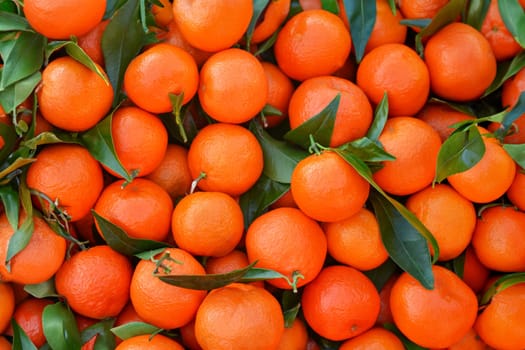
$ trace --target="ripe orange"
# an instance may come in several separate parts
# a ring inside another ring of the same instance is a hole
[[[432,183],[435,175],[437,158],[441,145],[440,135],[428,124],[414,117],[397,117],[388,119],[384,128],[378,139],[386,151],[395,157],[395,160],[383,162],[384,167],[374,173],[373,177],[376,183],[386,192],[397,195],[409,195],[423,189]]]
[[[498,0],[491,0],[483,21],[480,31],[488,41],[494,53],[496,60],[501,61],[512,58],[519,53],[522,49],[519,43],[514,38],[507,28],[501,16],[498,4]]]
[[[125,70],[123,82],[123,89],[132,102],[139,107],[151,113],[169,113],[174,109],[168,94],[183,94],[182,105],[188,103],[197,92],[199,81],[199,74],[196,62],[192,56],[182,48],[166,43],[158,43],[133,58]]]
[[[373,213],[369,210],[365,208],[361,208],[357,213],[344,220],[328,223],[324,223],[322,226],[326,234],[328,246],[328,254],[340,263],[348,265],[362,271],[366,270],[370,270],[379,266],[388,259],[388,254],[383,244],[377,220]]]
[[[217,121],[238,124],[244,123],[254,117],[262,110],[266,103],[268,95],[268,81],[263,67],[258,59],[247,51],[237,48],[232,48],[215,53],[204,63],[200,71],[198,94],[199,100],[204,111]]]
[[[136,107],[121,107],[114,112],[112,120],[112,135],[116,154],[124,167],[129,172],[135,171],[138,172],[137,176],[146,176],[155,170],[161,163],[165,155],[168,143],[168,133],[161,120],[155,115]],[[119,175],[104,165],[104,169],[113,175],[119,177]]]
[[[4,336],[0,336],[0,350],[12,350],[12,345]]]
[[[392,332],[380,327],[375,327],[370,329],[362,334],[348,340],[341,344],[339,348],[341,350],[366,350],[370,349],[385,350],[402,350],[406,348],[398,337]]]
[[[40,299],[33,297],[31,297],[26,299],[16,306],[13,318],[24,331],[36,347],[42,347],[46,342],[46,338],[43,330],[42,315],[45,307],[54,303],[51,299]],[[7,334],[12,335],[12,329],[10,325],[6,333]]]
[[[462,279],[475,293],[481,292],[487,283],[491,272],[489,269],[482,264],[476,254],[472,245],[469,245],[465,251]]]
[[[439,133],[442,143],[454,130],[453,125],[464,120],[474,119],[474,117],[462,112],[456,110],[446,104],[437,102],[429,102],[417,113],[416,117],[424,121],[434,128]]]
[[[192,180],[187,160],[188,156],[188,150],[180,145],[174,144],[168,144],[165,155],[159,166],[154,169],[154,171],[144,177],[154,182],[163,188],[170,196],[174,200],[187,194],[190,190]]]
[[[494,350],[482,341],[474,329],[475,328],[471,328],[465,335],[461,340],[447,348],[449,350]]]
[[[398,5],[405,18],[410,19],[432,19],[439,11],[439,10],[449,2],[449,0],[397,0]]]
[[[506,195],[510,202],[520,210],[525,212],[525,174],[522,170],[518,170],[512,183],[508,190],[507,189]]]
[[[142,335],[138,335],[128,338],[119,344],[116,348],[116,350],[184,350],[184,348],[176,341],[164,335],[160,334],[151,335],[147,334]]]
[[[93,61],[102,67],[105,65],[105,61],[102,49],[102,37],[105,30],[110,20],[103,20],[97,24],[94,28],[87,33],[79,37],[78,38],[78,44],[86,53]]]
[[[153,15],[155,22],[158,26],[164,27],[173,21],[173,11],[171,2],[168,0],[160,0],[160,5],[153,3],[151,6],[151,14]]]
[[[525,311],[525,283],[519,283],[505,289],[493,296],[490,303],[486,306],[478,317],[474,327],[479,336],[485,343],[494,348],[501,349],[521,349],[525,348],[525,334],[522,332],[525,327],[525,320],[522,315]]]
[[[39,110],[44,118],[56,127],[69,131],[75,132],[88,130],[97,124],[110,110],[113,101],[114,93],[112,86],[99,75],[71,57],[63,56],[52,60],[42,71],[41,85],[37,92]],[[105,73],[99,65],[99,69],[105,76]]]
[[[297,206],[293,198],[293,196],[290,190],[288,189],[282,196],[270,205],[269,209],[274,209],[282,207],[290,207],[297,208]]]
[[[279,28],[285,21],[289,13],[291,0],[276,0],[274,1],[270,1],[261,16],[260,20],[256,25],[253,32],[252,37],[252,42],[257,44],[262,42],[266,40],[276,32]]]
[[[187,350],[202,350],[202,348],[198,343],[195,334],[195,319],[193,319],[193,320],[181,327],[179,329],[180,334],[182,343]]]
[[[453,259],[460,255],[467,247],[471,240],[476,224],[476,212],[473,203],[466,199],[450,186],[446,184],[435,184],[409,196],[405,204],[408,209],[413,212],[418,219],[425,225],[432,234],[436,240],[440,250],[439,261],[445,261]]]
[[[337,341],[349,339],[365,332],[375,324],[380,308],[380,300],[378,292],[370,279],[357,269],[343,265],[333,265],[324,268],[315,279],[304,288],[301,300],[304,316],[307,323],[316,333],[325,338]]]
[[[389,323],[393,324],[393,319],[390,307],[390,296],[392,288],[399,275],[397,272],[392,274],[380,289],[379,291],[380,301],[380,309],[376,324],[382,326]]]
[[[235,196],[242,194],[252,187],[260,176],[263,169],[263,156],[262,149],[254,135],[247,129],[238,125],[223,123],[214,123],[206,126],[200,130],[190,145],[188,156],[188,163],[191,175],[193,179],[204,176],[198,183],[198,187],[205,191],[212,191],[223,192]]]
[[[476,318],[478,305],[476,295],[460,278],[451,271],[437,265],[433,265],[432,270],[434,278],[434,289],[430,290],[425,288],[413,277],[405,272],[399,277],[392,287],[390,299],[390,305],[394,321],[399,330],[409,339],[420,346],[435,348],[445,348],[459,341],[469,330],[473,325]]]
[[[525,224],[525,213],[517,210],[515,208],[498,205],[483,210],[480,217],[477,222],[472,239],[472,244],[478,258],[483,265],[492,270],[506,272],[525,272],[525,243],[522,237],[523,228]]]
[[[173,8],[174,20],[179,27],[182,34],[191,45],[204,51],[215,52],[229,48],[238,42],[242,37],[247,29],[251,19],[253,11],[253,4],[251,0],[207,0],[203,1],[183,0],[173,2],[172,6]]]
[[[376,14],[375,23],[365,48],[365,53],[367,53],[376,47],[384,44],[395,43],[403,44],[405,42],[407,34],[407,26],[400,23],[404,18],[398,8],[394,16],[387,0],[376,0]]]
[[[257,261],[256,267],[273,269],[292,280],[295,274],[299,273],[301,277],[297,280],[297,288],[305,285],[315,278],[323,266],[327,250],[326,238],[319,224],[298,209],[292,208],[279,208],[267,212],[256,218],[247,229],[245,240],[246,250],[250,263]],[[278,278],[266,281],[270,284],[282,289],[289,289],[293,288],[283,279]]]
[[[289,113],[290,128],[295,129],[319,113],[340,93],[340,98],[339,105],[336,113],[332,136],[330,142],[330,147],[336,147],[364,136],[368,130],[371,124],[373,116],[372,106],[362,89],[350,81],[346,79],[333,76],[320,76],[305,80],[296,88],[291,97],[289,104]]]
[[[469,200],[476,203],[488,203],[495,200],[504,195],[511,185],[514,179],[516,171],[516,165],[514,161],[504,149],[497,143],[490,139],[484,139],[485,148],[485,152],[480,161],[468,170],[448,176],[447,180],[454,189]]]
[[[300,12],[289,19],[280,30],[274,45],[274,54],[278,65],[284,73],[294,80],[302,81],[316,76],[329,75],[333,73],[343,66],[349,55],[352,43],[349,32],[340,17],[328,11],[321,9],[314,9]]]
[[[380,45],[365,55],[357,69],[357,84],[365,93],[373,104],[378,105],[386,92],[388,96],[389,116],[413,116],[424,106],[427,101],[430,89],[429,72],[425,63],[413,49],[403,44],[393,43]]]
[[[308,332],[303,319],[296,317],[290,327],[285,327],[284,332],[282,336],[277,350],[305,350],[308,342]]]
[[[291,81],[280,69],[277,65],[266,61],[261,62],[268,82],[268,95],[266,104],[275,108],[281,112],[281,115],[276,115],[266,114],[264,115],[267,128],[268,127],[272,127],[277,125],[288,117],[288,108],[290,100],[295,88]],[[271,3],[283,2],[283,0],[279,0]]]
[[[55,284],[57,292],[66,299],[69,306],[76,312],[84,316],[96,319],[103,319],[107,317],[114,317],[118,315],[129,300],[129,293],[132,271],[132,266],[128,258],[105,245],[98,245],[74,254],[70,259],[66,260],[56,274],[55,279]]]
[[[84,0],[80,1],[60,0],[51,2],[44,0],[24,0],[23,12],[30,25],[38,32],[50,39],[61,39],[68,40],[72,36],[80,36],[87,33],[101,21],[104,15],[106,8],[106,0]]]
[[[305,214],[318,221],[327,222],[333,222],[343,220],[357,213],[364,205],[368,197],[370,187],[367,181],[349,164],[335,152],[327,151],[318,154],[313,154],[298,162],[292,173],[290,187],[295,203]]]
[[[445,26],[429,38],[424,49],[424,58],[430,74],[430,83],[432,92],[439,97],[449,100],[461,102],[470,101],[479,98],[492,82],[496,75],[496,59],[488,41],[479,31],[464,23],[454,22]]]
[[[171,285],[159,279],[155,274],[164,275],[169,274],[204,275],[205,271],[202,265],[189,253],[179,248],[167,248],[154,257],[162,266],[157,268],[156,263],[150,260],[140,260],[134,269],[130,290],[130,299],[137,313],[144,321],[160,328],[171,329],[181,327],[193,319],[199,306],[206,295],[206,291],[189,289]]]
[[[11,281],[21,284],[36,284],[44,282],[50,279],[60,267],[64,260],[67,246],[66,240],[51,229],[43,219],[35,215],[33,219],[34,228],[30,239],[27,245],[9,261],[9,268],[6,261],[9,242],[15,232],[9,222],[5,213],[0,216],[0,280]],[[21,212],[19,225],[23,223],[26,219],[26,214]]]
[[[135,178],[131,183],[125,184],[125,180],[118,180],[105,187],[96,203],[94,207],[94,211],[105,219],[110,221],[121,228],[131,237],[160,241],[164,241],[168,237],[170,230],[171,216],[173,209],[173,203],[167,192],[155,183],[144,178]],[[103,233],[97,225],[100,234],[103,236]]]
[[[0,334],[2,334],[9,324],[15,308],[15,298],[13,288],[11,284],[6,282],[0,282],[0,304],[3,306],[0,310]]]
[[[521,69],[517,74],[505,81],[501,90],[501,101],[503,106],[511,108],[514,107],[518,100],[519,96],[525,89],[525,69]],[[510,131],[512,132],[504,138],[504,142],[515,144],[525,143],[525,113],[524,113],[514,121],[513,126]],[[498,124],[494,123],[495,125],[490,124],[493,128],[498,126]]]
[[[247,284],[233,283],[232,284],[210,291],[198,309],[195,320],[195,334],[198,342],[204,350],[251,349],[276,349],[284,331],[284,320],[280,304],[274,296],[265,289]]]
[[[178,247],[185,250],[193,255],[218,257],[226,255],[234,249],[240,241],[244,231],[244,220],[242,211],[237,201],[225,193],[207,191],[209,192],[195,192],[184,197],[176,205],[172,215],[171,226],[174,240]]]

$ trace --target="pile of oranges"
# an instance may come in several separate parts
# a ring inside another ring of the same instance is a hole
[[[55,0],[0,0],[0,349],[294,350],[299,349],[525,349],[525,0],[403,0],[347,1],[327,0]]]

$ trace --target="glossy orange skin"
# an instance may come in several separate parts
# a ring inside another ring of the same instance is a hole
[[[482,264],[476,254],[472,245],[469,245],[465,251],[465,259],[464,261],[462,278],[465,283],[476,293],[481,292],[487,283],[491,272],[487,267]]]
[[[110,20],[103,20],[97,24],[94,28],[87,33],[79,37],[78,38],[78,44],[86,53],[93,61],[102,67],[106,64],[102,50],[102,37],[105,30]]]
[[[39,299],[34,297],[30,297],[17,305],[14,313],[13,318],[24,331],[35,346],[40,347],[46,342],[46,338],[43,329],[42,315],[45,307],[54,303],[51,299]],[[10,325],[6,333],[7,334],[12,336],[12,329]]]
[[[522,211],[525,211],[525,173],[520,171],[516,171],[515,177],[511,185],[505,194],[512,204]]]
[[[284,332],[282,336],[277,350],[305,350],[308,342],[308,332],[304,322],[300,317],[296,317],[290,327],[285,327]]]
[[[184,348],[176,341],[166,336],[159,334],[152,336],[148,334],[140,335],[134,336],[125,340],[116,347],[116,350],[183,350]]]
[[[380,327],[374,327],[362,334],[348,340],[342,343],[339,349],[342,350],[365,350],[369,349],[386,350],[401,350],[406,349],[401,341],[395,334],[388,330]]]
[[[449,2],[449,0],[397,0],[398,5],[405,18],[410,19],[421,19],[425,18],[432,19],[439,11],[439,10]]]
[[[9,324],[15,308],[15,298],[13,288],[11,284],[6,282],[0,282],[0,304],[2,305],[2,309],[0,311],[0,335],[7,328]]]
[[[376,20],[372,29],[372,31],[365,47],[365,54],[374,48],[386,43],[399,43],[401,44],[405,42],[407,34],[407,27],[399,22],[404,19],[402,12],[397,9],[395,16],[391,10],[387,0],[376,0]]]
[[[459,122],[471,119],[474,119],[474,117],[465,113],[456,110],[444,103],[435,103],[429,102],[416,114],[416,117],[424,121],[434,128],[439,134],[443,143],[446,139],[455,130],[453,125]]]
[[[288,109],[289,103],[295,88],[292,82],[280,69],[276,64],[264,61],[261,62],[268,82],[268,95],[266,104],[278,109],[281,113],[281,115],[273,115],[265,113],[266,127],[272,127],[277,125],[288,117]]]
[[[276,0],[274,1],[270,1],[262,15],[262,19],[255,27],[251,39],[253,43],[260,43],[268,39],[272,35],[279,29],[280,25],[284,23],[289,13],[291,0]]]
[[[525,91],[525,69],[521,69],[517,74],[505,81],[501,91],[501,102],[503,106],[511,108],[515,106],[522,91]],[[525,114],[523,114],[515,120],[510,130],[512,134],[505,136],[504,141],[506,143],[518,144],[525,143]],[[492,132],[500,124],[494,123],[490,129]]]
[[[10,350],[12,349],[12,345],[4,336],[0,336],[0,350]]]

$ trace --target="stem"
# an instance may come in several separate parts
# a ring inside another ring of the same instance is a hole
[[[166,264],[164,264],[165,261],[172,262],[179,264],[182,264],[182,262],[175,259],[171,257],[169,251],[165,251],[159,259],[154,259],[152,256],[151,261],[155,263],[155,269],[153,273],[155,275],[159,274],[160,270],[161,269],[162,269],[164,274],[170,274],[171,272],[171,268]]]
[[[198,177],[194,180],[192,181],[190,189],[190,194],[194,192],[195,191],[200,180],[201,180],[207,177],[205,172],[201,172]]]

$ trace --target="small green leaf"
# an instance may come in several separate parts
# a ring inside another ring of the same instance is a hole
[[[308,156],[307,152],[283,141],[277,140],[270,136],[257,121],[251,121],[249,127],[256,137],[263,150],[264,162],[264,174],[269,178],[280,183],[289,184],[292,172],[298,162]]]
[[[125,340],[134,336],[149,334],[155,334],[162,330],[150,324],[143,322],[130,322],[116,327],[111,328],[111,332],[121,339]]]
[[[20,252],[26,247],[30,240],[32,236],[34,228],[34,222],[32,216],[26,215],[25,219],[22,223],[14,233],[9,240],[6,258],[6,262],[9,262],[14,256]]]
[[[38,71],[22,79],[15,82],[4,89],[0,89],[0,103],[4,109],[8,113],[13,113],[19,105],[31,95],[38,84],[41,80],[41,75],[40,71]]]
[[[463,278],[464,272],[464,266],[466,253],[464,250],[460,255],[452,260],[452,269],[453,271],[458,277]]]
[[[300,310],[301,305],[302,304],[298,303],[296,305],[290,308],[285,309],[283,313],[285,322],[285,327],[288,328],[292,327],[293,324]]]
[[[0,122],[0,139],[2,143],[0,147],[0,164],[9,156],[16,146],[17,136],[15,129],[12,125],[5,124]]]
[[[471,168],[481,160],[485,151],[485,145],[481,135],[476,125],[472,124],[464,130],[452,133],[443,143],[438,154],[435,179],[434,181],[439,183],[451,175],[465,171]]]
[[[494,133],[497,138],[501,140],[506,135],[508,131],[511,127],[515,120],[522,116],[525,112],[525,91],[522,91],[519,96],[518,100],[512,109],[505,114],[501,122],[501,126]]]
[[[268,5],[270,0],[253,0],[253,13],[248,27],[246,31],[246,47],[247,51],[250,51],[251,42],[254,30],[262,14]]]
[[[335,14],[338,15],[340,11],[338,1],[336,0],[321,0],[321,8],[325,10]]]
[[[290,290],[283,290],[281,298],[281,306],[283,310],[283,313],[285,321],[285,327],[291,327],[297,316],[300,310],[301,295]]]
[[[86,52],[75,42],[70,41],[66,44],[65,49],[67,54],[88,68],[92,71],[96,73],[108,84],[110,84],[108,78],[102,68],[96,64]]]
[[[115,349],[116,346],[115,337],[111,330],[115,321],[115,318],[109,318],[96,323],[86,328],[81,332],[80,336],[82,344],[84,344],[94,337],[97,337],[94,348],[96,350],[102,350],[100,349],[108,350]]]
[[[421,29],[426,27],[431,23],[431,19],[423,18],[421,19],[402,19],[400,22],[400,24],[407,26],[419,28]]]
[[[523,169],[525,169],[525,144],[503,144],[503,147],[506,151],[517,164]]]
[[[101,216],[93,210],[92,211],[93,216],[98,225],[107,244],[116,251],[128,256],[132,256],[143,252],[169,246],[167,243],[144,239],[138,239],[129,237],[121,228]]]
[[[137,257],[142,260],[150,260],[154,258],[156,256],[162,253],[165,249],[165,247],[160,247],[162,248],[152,249],[154,250],[145,251],[134,255]]]
[[[27,20],[23,17],[14,13],[8,12],[4,10],[0,10],[0,32],[17,31],[28,31],[31,29]],[[0,2],[3,6],[6,2]]]
[[[388,153],[384,149],[377,141],[375,142],[366,137],[363,137],[343,145],[337,148],[342,152],[352,154],[360,159],[365,162],[377,162],[390,161],[395,160],[395,157]]]
[[[53,350],[62,350],[79,349],[81,346],[81,341],[75,317],[70,309],[65,306],[62,302],[57,302],[57,303],[46,306],[43,311],[42,318],[43,331],[48,343]]]
[[[18,228],[19,218],[19,213],[20,205],[19,200],[18,191],[11,186],[0,186],[0,196],[7,218],[10,225],[13,230],[15,230]]]
[[[485,305],[489,303],[493,296],[507,288],[520,283],[525,283],[525,272],[518,272],[514,273],[507,274],[501,277],[494,282],[490,286],[487,290],[483,295],[480,301],[480,305]]]
[[[245,229],[249,226],[253,220],[259,216],[273,203],[289,190],[290,185],[277,182],[262,174],[256,183],[245,193],[240,196],[239,203],[244,215]]]
[[[309,136],[313,136],[316,142],[327,148],[330,144],[337,111],[339,106],[341,94],[337,93],[333,100],[319,113],[300,125],[296,128],[289,131],[284,135],[284,139],[298,145],[307,150],[309,149],[311,141]]]
[[[355,51],[356,61],[359,63],[363,57],[366,46],[376,21],[376,2],[367,0],[344,0],[344,6],[350,27],[350,31],[352,39],[352,43]]]
[[[470,25],[476,29],[481,30],[482,25],[490,4],[491,0],[470,0],[469,2],[464,21],[465,23]]]
[[[32,342],[28,336],[25,332],[19,325],[13,317],[11,323],[13,338],[12,350],[39,350]]]
[[[504,22],[506,27],[513,36],[515,40],[519,43],[521,47],[525,48],[525,12],[518,1],[519,0],[507,0],[503,1],[498,1],[498,5],[501,17]]]
[[[503,61],[498,63],[496,76],[490,85],[484,93],[482,97],[487,96],[492,93],[498,89],[503,85],[505,81],[517,74],[525,65],[525,51],[521,51],[520,53],[516,55],[510,60]]]
[[[388,118],[388,109],[389,109],[387,92],[385,91],[384,95],[380,102],[377,106],[374,113],[374,118],[372,123],[366,135],[367,138],[374,141],[377,141],[384,128],[385,125]]]
[[[258,49],[257,50],[254,54],[254,56],[258,57],[270,49],[274,44],[277,38],[279,31],[275,31],[269,38],[262,43],[258,45]]]
[[[393,275],[399,269],[392,259],[388,259],[378,267],[372,270],[364,271],[364,273],[374,284],[377,290],[380,291],[387,282]]]
[[[36,158],[26,158],[18,157],[14,159],[13,163],[9,164],[6,168],[1,170],[0,173],[0,180],[4,180],[10,176],[11,175],[15,173],[20,169],[25,166],[32,163],[32,162],[36,161]],[[1,185],[5,184],[3,181]]]
[[[34,297],[37,298],[58,297],[58,293],[56,291],[54,281],[54,277],[44,282],[37,284],[28,284],[24,285],[24,291],[25,291]]]

